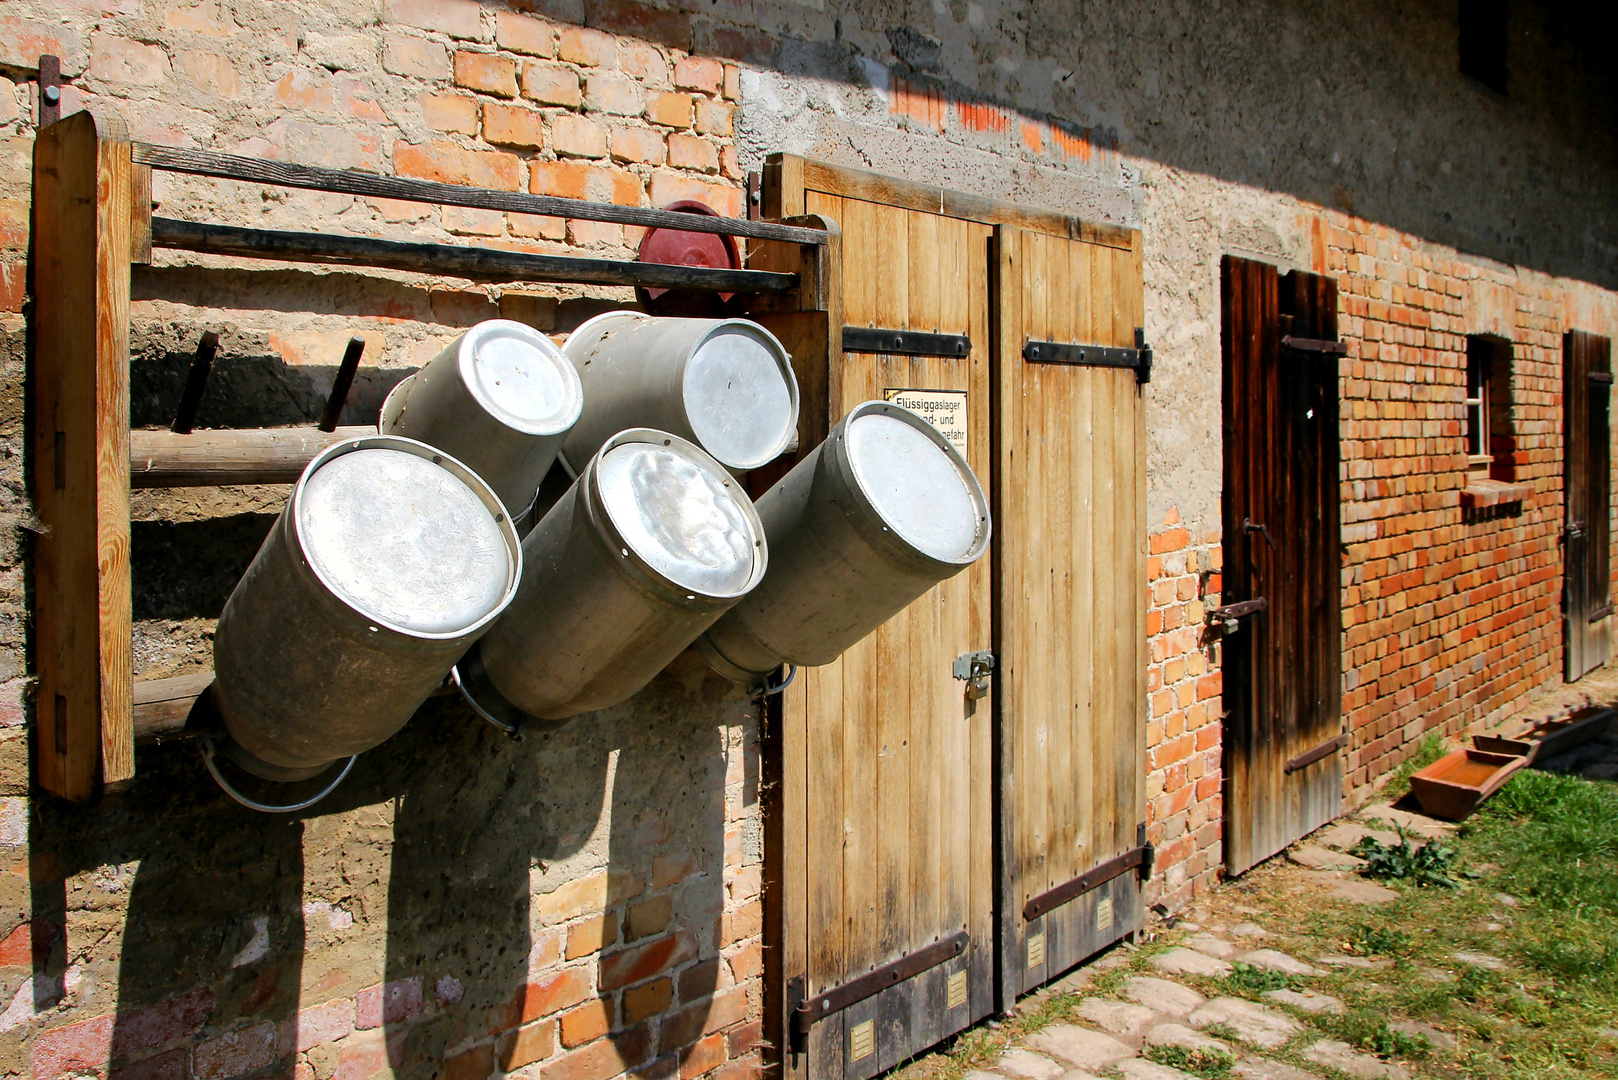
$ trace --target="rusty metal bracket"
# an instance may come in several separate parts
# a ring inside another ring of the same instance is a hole
[[[1144,844],[1099,865],[1082,875],[1030,899],[1023,908],[1023,919],[1030,921],[1138,867],[1142,881],[1148,879],[1156,859],[1154,845]]]
[[[890,987],[948,961],[964,952],[970,940],[968,932],[961,931],[880,967],[864,975],[802,1002],[793,1012],[793,1026],[795,1034],[806,1035],[812,1025],[820,1020],[877,994]]]
[[[55,55],[41,54],[38,60],[38,127],[42,128],[54,123],[61,118],[61,71],[59,58]]]
[[[1349,742],[1347,734],[1342,734],[1286,762],[1284,769],[1284,774],[1289,775],[1306,767],[1334,753]]]
[[[1592,624],[1602,621],[1614,613],[1614,605],[1610,602],[1605,605],[1597,609],[1588,616],[1587,623]]]
[[[843,331],[843,350],[849,352],[965,358],[971,352],[971,341],[967,335],[932,333],[894,329],[853,326],[844,326]]]
[[[1282,348],[1300,352],[1307,352],[1333,356],[1343,356],[1347,354],[1347,344],[1340,341],[1316,339],[1286,335],[1280,340]]]
[[[1259,597],[1224,606],[1208,609],[1205,616],[1211,621],[1231,621],[1247,615],[1256,614],[1267,609],[1267,598]]]
[[[1608,384],[1614,383],[1614,376],[1611,372],[1593,371],[1587,372],[1587,378],[1590,382]]]

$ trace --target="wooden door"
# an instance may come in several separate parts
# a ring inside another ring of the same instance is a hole
[[[1098,244],[1001,225],[997,232],[996,527],[999,784],[1001,1007],[1142,926],[1141,880],[1151,864],[1145,845],[1145,498],[1143,391],[1137,336],[1143,305],[1139,233],[1123,245]]]
[[[771,1018],[783,1035],[790,1074],[858,1080],[888,1069],[989,1013],[993,997],[990,707],[952,675],[956,658],[991,646],[989,558],[934,589],[828,666],[802,670],[779,699],[779,843],[766,874],[779,886],[780,1010]],[[797,211],[837,221],[843,236],[844,341],[841,364],[834,364],[826,392],[831,423],[862,401],[920,393],[909,404],[939,406],[986,491],[990,487],[988,251],[990,228],[978,223],[804,185],[796,189]],[[902,351],[881,351],[892,339],[871,330],[910,332]],[[796,1018],[800,1003],[826,1003],[810,1020]],[[782,198],[778,173],[768,200],[777,206]]]
[[[1565,502],[1564,554],[1564,635],[1566,680],[1573,681],[1608,661],[1610,653],[1608,622],[1611,612],[1609,523],[1610,501],[1609,400],[1613,377],[1610,360],[1610,339],[1581,331],[1569,331],[1564,337],[1564,480]]]
[[[1274,266],[1227,256],[1223,263],[1223,606],[1234,617],[1223,621],[1225,828],[1226,871],[1237,875],[1338,815],[1342,802],[1341,660],[1338,399],[1338,356],[1335,281],[1297,270],[1281,277]]]

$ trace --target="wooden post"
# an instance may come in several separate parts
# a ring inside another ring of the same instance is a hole
[[[133,776],[129,474],[128,338],[134,173],[129,139],[119,123],[79,112],[39,131],[34,150],[32,251],[34,352],[32,363],[32,484],[35,507],[43,528],[35,542],[35,742],[38,782],[43,789],[77,802],[92,799],[101,785]]]

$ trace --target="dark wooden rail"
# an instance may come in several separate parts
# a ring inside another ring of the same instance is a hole
[[[133,161],[160,170],[236,180],[366,196],[689,231],[722,234],[793,243],[823,245],[828,243],[826,231],[765,222],[591,202],[553,196],[501,191],[348,170],[336,170],[243,157],[211,151],[138,143],[133,143]]]
[[[478,247],[392,241],[367,237],[245,228],[154,217],[151,222],[153,246],[231,256],[376,267],[500,282],[557,282],[678,288],[720,292],[786,292],[798,287],[798,275],[765,271],[704,268],[604,259],[544,255]]]

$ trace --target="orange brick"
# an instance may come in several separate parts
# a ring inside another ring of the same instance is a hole
[[[667,86],[670,74],[670,67],[666,56],[657,46],[645,42],[630,40],[619,45],[619,65],[623,71],[645,84],[655,86]]]
[[[499,1041],[499,1058],[501,1071],[510,1071],[547,1057],[555,1050],[556,1021],[548,1020],[505,1033]],[[488,1073],[478,1074],[478,1080],[484,1080]]]
[[[614,1025],[614,1007],[611,998],[598,998],[560,1016],[561,1039],[564,1046],[570,1048],[582,1045],[606,1034]]]
[[[550,195],[567,198],[580,199],[588,198],[589,177],[596,168],[579,162],[565,161],[536,161],[531,164],[530,191],[535,194]],[[602,944],[616,940],[616,922],[614,917],[612,937]],[[573,945],[570,930],[569,957],[583,954],[572,954]],[[583,951],[596,951],[589,947]]]
[[[733,132],[732,116],[735,108],[729,104],[703,99],[697,99],[695,109],[695,128],[699,133],[720,136],[730,136]]]
[[[544,21],[521,14],[503,11],[496,14],[496,41],[501,48],[524,54],[548,58],[555,56],[556,48],[554,28]]]
[[[495,103],[486,103],[483,107],[483,136],[485,141],[492,144],[536,149],[542,146],[542,114],[534,110]]]
[[[651,978],[696,956],[696,942],[687,931],[679,931],[647,943],[604,956],[600,965],[599,984],[603,990],[614,989]]]
[[[654,123],[673,128],[685,130],[692,126],[693,103],[690,94],[674,92],[664,92],[648,95],[645,111],[646,117]]]
[[[534,167],[535,179],[531,189],[533,193],[580,199],[589,198],[588,180],[592,167],[566,162],[535,162]],[[615,912],[586,919],[568,928],[566,958],[572,960],[587,954],[597,952],[618,940],[618,917]],[[542,169],[546,171],[545,187],[541,187],[539,176]]]
[[[739,101],[739,67],[734,64],[726,64],[724,70],[723,93],[724,98],[733,102]]]
[[[493,1047],[487,1044],[473,1048],[447,1059],[439,1075],[444,1080],[485,1080],[493,1071],[494,1060]]]
[[[714,1074],[716,1080],[758,1080],[763,1074],[761,1054],[753,1053],[745,1057],[729,1062]]]
[[[731,955],[728,961],[734,981],[740,983],[752,978],[762,971],[762,953],[760,943],[754,942]]]
[[[509,1029],[583,1002],[590,996],[589,977],[582,967],[571,967],[547,976],[542,976],[519,989],[505,1005],[489,1010],[487,1016],[489,1031],[493,1033]]]
[[[439,131],[477,135],[479,109],[476,99],[465,95],[429,92],[421,94],[418,99],[424,122],[430,127]]]
[[[507,190],[518,190],[520,186],[520,163],[515,156],[503,152],[471,150],[450,142],[437,140],[423,145],[413,145],[400,141],[395,143],[393,156],[396,174],[449,183],[464,184]]]
[[[624,935],[627,942],[662,932],[668,927],[672,914],[672,901],[668,894],[646,900],[629,908],[626,913]]]
[[[543,1071],[547,1080],[607,1080],[623,1070],[625,1063],[612,1040],[599,1040],[582,1048],[568,1052],[544,1064]]]
[[[596,30],[574,27],[565,27],[560,35],[558,53],[561,59],[587,67],[612,70],[618,66],[616,42],[613,37]]]
[[[585,105],[588,111],[620,116],[640,115],[645,105],[644,93],[632,78],[616,72],[593,73],[587,77],[585,89]]]
[[[673,990],[672,978],[664,977],[624,991],[622,1001],[623,1021],[627,1024],[633,1024],[660,1014],[667,1010],[672,1002]]]
[[[743,178],[743,172],[739,165],[736,149],[733,144],[727,144],[722,147],[720,154],[721,166],[721,173],[728,179],[739,180]]]
[[[26,295],[26,266],[22,263],[0,263],[0,311],[19,312],[23,309],[23,305]]]
[[[559,156],[590,158],[601,158],[607,155],[607,136],[604,128],[593,121],[579,116],[564,114],[555,117],[552,122],[552,147]]]
[[[687,56],[676,63],[674,70],[674,83],[677,88],[692,90],[711,95],[718,94],[724,80],[724,66],[719,61],[703,57]]]
[[[454,56],[454,80],[457,86],[505,98],[514,98],[518,92],[517,65],[515,60],[498,54],[458,50]]]
[[[581,85],[577,72],[561,65],[529,62],[522,67],[521,91],[523,96],[538,103],[577,109],[582,103]]]
[[[684,133],[676,133],[669,136],[668,143],[668,161],[671,166],[710,173],[718,171],[718,153],[714,145],[697,136]]]
[[[681,1080],[691,1080],[724,1064],[726,1057],[725,1037],[721,1034],[715,1034],[705,1038],[692,1046],[681,1066]]]
[[[611,132],[611,156],[618,162],[662,164],[666,158],[666,148],[664,136],[659,132],[646,128],[618,127]]]

